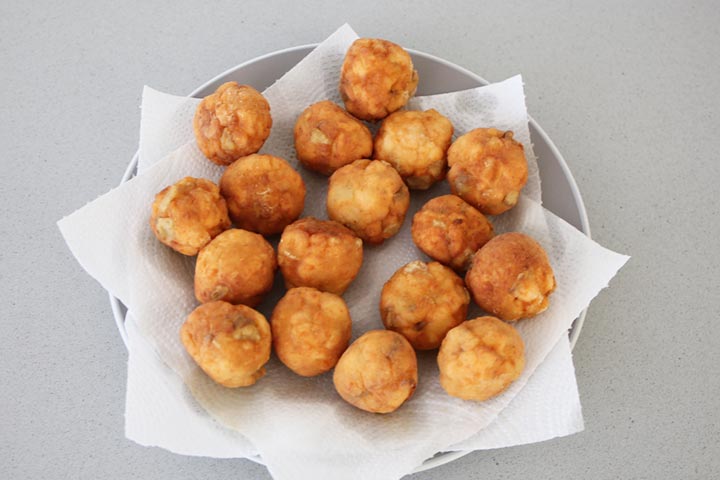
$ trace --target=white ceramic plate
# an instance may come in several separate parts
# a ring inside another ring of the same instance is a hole
[[[590,238],[590,230],[586,211],[575,181],[565,161],[555,145],[538,124],[530,117],[530,131],[539,167],[542,184],[542,200],[545,207],[583,232]],[[243,84],[249,84],[262,91],[294,66],[313,49],[316,45],[304,45],[274,52],[248,61],[224,72],[194,90],[190,95],[201,98],[215,91],[218,86],[231,80]],[[418,96],[449,92],[474,88],[489,83],[481,77],[461,67],[432,55],[408,49],[421,80],[417,92]],[[465,455],[470,452],[440,452],[417,468],[416,472],[422,471],[442,465]],[[120,301],[111,295],[110,300],[115,320],[123,341],[127,346],[127,337],[124,324],[126,309]],[[569,333],[571,347],[575,346],[586,315],[584,310],[573,324]],[[135,175],[138,157],[136,152],[123,177],[121,183]],[[249,458],[258,463],[263,463],[261,457]]]

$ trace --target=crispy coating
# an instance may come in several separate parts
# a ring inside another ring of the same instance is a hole
[[[418,379],[416,355],[411,345],[401,334],[387,330],[373,330],[366,333],[353,342],[341,357],[335,368],[333,379],[336,390],[343,399],[355,407],[369,412],[388,413],[397,409],[414,394]]]
[[[267,235],[280,233],[289,224],[298,218],[303,211],[306,189],[304,182],[298,172],[284,160],[276,156],[255,154],[239,159],[226,169],[220,180],[220,190],[227,202],[230,217],[237,227]]]
[[[348,112],[358,118],[371,121],[381,119],[404,106],[415,93],[418,82],[418,74],[414,69],[410,55],[400,46],[386,40],[378,39],[362,38],[355,41],[348,50],[341,70],[340,93]]]
[[[437,359],[440,372],[440,385],[452,396],[467,400],[483,401],[501,393],[520,376],[525,366],[524,345],[522,338],[514,327],[494,317],[486,316],[469,320],[450,330],[441,345]]]
[[[384,160],[393,166],[411,189],[426,189],[436,182],[444,178],[447,164],[446,154],[451,142],[454,129],[451,121],[433,109],[425,111],[401,111],[393,113],[383,121],[374,141],[374,158]]]
[[[239,229],[230,229],[219,235],[200,251],[196,263],[194,281],[195,296],[199,302],[204,303],[220,300],[235,304],[241,303],[252,307],[259,303],[272,286],[277,265],[275,253],[271,245],[259,234]]]
[[[192,358],[215,382],[230,388],[249,386],[265,375],[265,365],[269,359],[271,348],[271,337],[270,326],[262,314],[244,305],[233,305],[222,300],[200,305],[190,314],[180,330],[181,341]]]
[[[469,132],[455,140],[448,150],[448,164],[450,168],[447,177],[453,193],[459,196],[485,214],[496,215],[503,213],[516,205],[521,189],[526,185],[528,173],[527,163],[522,144],[513,139],[513,133],[509,131],[505,132],[492,128],[479,128]]]
[[[351,336],[351,318],[345,302],[337,295],[306,287],[291,288],[278,303],[272,314],[271,323],[274,350],[280,360],[295,373],[302,376],[314,376],[331,370],[348,346]]]
[[[219,165],[228,165],[241,157],[255,153],[260,149],[269,135],[272,124],[269,103],[258,91],[247,85],[239,85],[235,82],[229,82],[222,85],[212,94],[204,98],[198,106],[194,117],[193,126],[198,146],[208,159]]]
[[[414,215],[412,223],[412,235],[414,242],[420,250],[432,258],[458,271],[463,271],[468,268],[475,252],[490,240],[493,236],[493,226],[483,214],[455,195],[444,195],[430,200]]]
[[[371,157],[373,148],[372,135],[367,127],[361,122],[353,117],[340,107],[331,101],[322,101],[309,106],[298,118],[294,128],[294,142],[298,160],[307,168],[325,175],[329,175],[339,168],[358,159]]]
[[[549,304],[549,296],[554,290],[556,286],[554,274],[546,253],[542,247],[529,236],[519,233],[506,233],[493,238],[475,254],[471,266],[466,275],[466,284],[477,304],[484,310],[506,321],[513,321],[534,316],[546,310]]]
[[[286,227],[282,234],[278,247],[278,262],[287,288],[306,286],[341,295],[356,277],[361,267],[363,259],[362,240],[346,227],[334,221],[324,221],[307,216]]]
[[[373,244],[379,244],[398,233],[408,210],[410,197],[408,189],[397,172],[387,162],[361,159],[339,169],[330,177],[327,198],[327,211],[330,218],[343,224],[352,230],[363,240]]]
[[[426,263],[419,261],[414,261],[399,269],[385,284],[381,292],[380,311],[382,320],[386,328],[402,334],[416,350],[427,350],[438,348],[448,331],[465,320],[470,297],[461,278],[450,269],[437,262]]]
[[[152,207],[150,222],[151,229],[160,242],[185,255],[193,256],[216,236],[231,226],[225,201],[220,195],[218,186],[211,181],[201,178],[185,177],[173,185],[165,188],[156,195]]]

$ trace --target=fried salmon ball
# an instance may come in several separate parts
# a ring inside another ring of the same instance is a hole
[[[484,310],[506,321],[513,321],[534,316],[547,309],[549,302],[549,295],[554,291],[556,284],[553,272],[546,253],[542,247],[529,236],[519,233],[506,233],[493,238],[474,255],[471,266],[466,275],[466,284],[477,304]]]
[[[447,163],[446,156],[454,130],[451,121],[433,109],[425,111],[401,111],[393,113],[383,121],[374,141],[374,158],[387,161],[393,166],[411,189],[426,189],[444,177]]]
[[[197,107],[193,123],[194,132],[199,148],[208,159],[219,165],[228,165],[241,157],[257,152],[262,146],[269,135],[272,124],[269,103],[258,91],[247,85],[239,85],[235,82],[229,82],[222,85],[212,94],[204,98]]]
[[[325,175],[329,175],[339,168],[358,159],[371,157],[373,148],[372,136],[368,128],[361,122],[350,115],[340,107],[331,101],[321,101],[310,106],[299,116],[294,128],[294,142],[298,160],[307,168]]]
[[[270,358],[271,338],[270,326],[262,314],[244,305],[233,305],[222,300],[200,305],[190,314],[180,330],[181,341],[192,358],[214,381],[224,386],[233,388],[252,385],[265,374],[264,366]]]
[[[346,305],[342,298],[334,294],[307,287],[289,289],[285,296],[279,301],[272,314],[271,323],[274,349],[281,362],[300,376],[314,376],[331,370],[348,346],[351,336],[351,318]]]
[[[340,93],[348,112],[358,118],[371,121],[384,118],[389,114],[403,107],[415,93],[418,82],[418,75],[414,69],[410,55],[400,46],[386,40],[378,39],[362,38],[355,41],[348,50],[341,70]]]
[[[372,244],[379,244],[398,233],[408,210],[410,197],[408,189],[397,172],[387,162],[361,159],[339,169],[330,177],[327,198],[327,211],[330,218],[343,224],[352,230],[362,239]]]
[[[412,223],[412,239],[419,249],[432,258],[458,271],[463,271],[469,267],[473,254],[493,237],[493,226],[483,214],[455,195],[444,195],[430,200],[414,215]]]
[[[216,236],[231,226],[225,201],[221,196],[217,185],[208,180],[199,178],[185,177],[173,185],[164,189],[156,195],[152,207],[150,222],[151,229],[160,242],[185,255],[193,256]]]
[[[333,380],[336,390],[343,399],[352,405],[367,412],[386,413],[394,411],[410,398],[414,392],[418,382],[417,363],[415,352],[407,340],[400,334],[387,330],[373,330],[366,333],[353,342],[341,357],[334,370]]]
[[[449,169],[447,178],[453,192],[485,214],[496,215],[503,213],[516,205],[521,190],[527,182],[528,172],[527,162],[522,144],[513,139],[513,133],[509,131],[505,132],[492,128],[477,128],[458,138],[450,147],[447,154]]]
[[[334,221],[324,221],[307,216],[286,227],[282,234],[278,247],[278,263],[287,288],[305,286],[340,295],[345,291],[358,274],[363,260],[362,240],[346,227]]]
[[[240,229],[230,229],[214,238],[198,255],[195,270],[194,283],[195,295],[198,301],[202,303],[220,300],[235,304],[241,303],[252,307],[259,303],[272,286],[277,265],[274,249],[261,235]]]
[[[514,327],[494,317],[486,316],[464,322],[448,332],[441,345],[437,360],[440,372],[440,384],[449,395],[467,400],[483,401],[501,393],[520,376],[525,366],[524,345],[522,338]]]
[[[419,261],[413,261],[400,269],[386,282],[382,290],[380,304],[380,312],[383,323],[387,329],[395,331],[403,335],[416,350],[427,350],[438,348],[447,332],[465,320],[470,297],[461,278],[450,269],[436,262],[426,263]]]
[[[227,201],[230,217],[237,227],[267,235],[278,234],[289,224],[298,218],[303,210],[306,191],[305,184],[298,172],[284,160],[276,156],[255,154],[239,159],[226,169],[220,180],[220,191]]]

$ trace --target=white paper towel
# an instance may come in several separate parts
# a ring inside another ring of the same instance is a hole
[[[242,434],[218,424],[194,399],[179,377],[159,359],[149,344],[138,331],[132,316],[128,315],[125,324],[128,336],[128,380],[126,396],[126,415],[125,432],[127,437],[144,446],[158,446],[178,454],[224,458],[248,457],[257,454],[256,449]]]
[[[532,375],[526,385],[490,425],[471,437],[446,449],[452,451],[468,451],[494,449],[543,441],[583,431],[584,425],[568,336],[563,335],[556,345]]]
[[[519,324],[527,349],[527,366],[524,374],[504,395],[480,404],[451,399],[440,390],[433,354],[420,354],[420,384],[415,397],[396,413],[386,416],[368,415],[342,403],[334,393],[329,375],[311,379],[295,377],[274,359],[268,366],[268,376],[251,389],[229,391],[210,382],[185,354],[176,334],[185,316],[194,306],[192,295],[192,263],[157,243],[146,224],[153,194],[187,174],[217,179],[222,170],[208,163],[192,143],[179,148],[148,171],[61,221],[59,225],[73,253],[87,270],[136,314],[139,330],[167,364],[184,379],[198,401],[220,422],[243,433],[255,446],[276,478],[399,478],[430,455],[468,438],[490,423],[526,383],[531,374],[563,336],[572,321],[627,259],[604,249],[526,197],[513,212],[520,229],[532,235],[547,249],[559,283],[549,310],[536,319]],[[335,88],[342,55],[355,34],[345,26],[266,92],[272,108],[275,125],[264,151],[292,159],[292,126],[298,113],[310,103],[330,96],[323,93]],[[357,337],[364,329],[381,327],[376,309],[380,286],[398,266],[418,257],[406,230],[381,247],[369,248],[360,278],[346,294]],[[307,210],[324,217],[322,196],[308,196]],[[413,201],[413,211],[423,202]],[[316,183],[325,180],[314,176]]]

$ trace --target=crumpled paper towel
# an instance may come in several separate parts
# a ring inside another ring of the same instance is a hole
[[[139,332],[132,316],[127,315],[125,325],[128,336],[128,380],[126,398],[126,418],[125,431],[127,437],[145,446],[158,446],[179,454],[223,458],[249,457],[257,454],[256,448],[241,433],[218,424],[194,399],[179,377],[163,363],[155,353],[152,347]]]
[[[392,415],[369,415],[341,402],[333,390],[330,375],[307,379],[294,376],[274,358],[267,366],[267,376],[251,389],[230,390],[217,386],[201,372],[183,350],[178,337],[179,326],[195,305],[192,293],[192,262],[159,244],[147,227],[148,213],[155,192],[187,175],[217,179],[222,170],[206,161],[193,142],[180,147],[142,174],[58,222],[62,233],[81,265],[135,314],[138,330],[166,365],[181,376],[195,398],[220,424],[242,433],[259,452],[272,474],[278,478],[399,478],[428,457],[470,437],[490,424],[521,390],[530,377],[566,332],[571,322],[628,259],[603,248],[525,196],[513,211],[514,227],[535,237],[547,250],[559,284],[548,310],[536,319],[518,324],[526,346],[527,364],[525,372],[504,394],[484,403],[465,402],[445,395],[438,383],[434,353],[419,353],[420,382],[414,398]],[[265,93],[273,108],[274,130],[263,151],[292,159],[292,126],[298,113],[310,103],[325,98],[336,98],[337,73],[345,50],[356,36],[347,25],[339,30]],[[382,246],[368,248],[361,275],[345,296],[353,316],[355,337],[367,329],[381,327],[376,308],[380,287],[395,269],[419,255],[410,242],[408,221],[402,233]],[[308,196],[306,212],[322,216],[323,197]],[[423,202],[415,196],[409,217]],[[272,298],[262,306],[267,314],[272,305]],[[309,193],[316,186],[308,181]],[[307,181],[312,175],[302,172]]]

